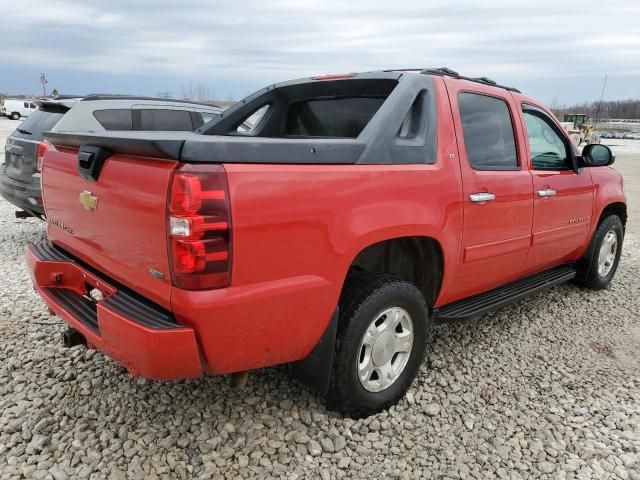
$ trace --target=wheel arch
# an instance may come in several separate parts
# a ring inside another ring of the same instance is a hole
[[[373,273],[386,273],[394,275],[417,286],[424,295],[428,305],[432,307],[441,290],[444,276],[444,251],[439,241],[435,237],[420,235],[409,235],[405,236],[399,236],[378,240],[363,247],[354,255],[347,271],[347,275],[355,271],[362,270]]]
[[[628,217],[626,203],[617,201],[608,204],[604,207],[600,213],[597,224],[600,224],[603,219],[612,214],[617,215],[621,220],[623,225],[623,229],[626,229],[626,225]]]
[[[593,265],[593,258],[595,246],[595,237],[599,226],[604,219],[613,214],[618,216],[621,220],[623,228],[623,233],[626,229],[626,223],[628,218],[627,211],[627,207],[625,202],[616,200],[605,205],[601,210],[597,218],[597,222],[594,221],[587,246],[581,258],[576,262],[577,274],[576,279],[579,281],[584,281]]]
[[[432,307],[442,288],[444,269],[444,251],[439,241],[434,237],[419,235],[408,235],[379,239],[362,247],[354,254],[345,274],[341,290],[344,288],[348,275],[358,270],[364,270],[374,273],[390,273],[416,285],[425,297],[428,307]],[[292,364],[292,373],[300,381],[322,395],[327,394],[334,355],[339,316],[339,306],[337,306],[323,334],[311,352],[303,359]]]

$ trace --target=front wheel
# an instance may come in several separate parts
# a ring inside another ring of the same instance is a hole
[[[583,268],[588,269],[586,272],[578,272],[579,276],[584,278],[578,283],[595,290],[599,290],[607,287],[612,280],[617,269],[621,252],[624,235],[624,231],[621,219],[616,215],[610,215],[603,219],[600,223],[595,233],[589,250],[590,254],[590,258]]]
[[[367,416],[387,408],[398,401],[405,393],[416,376],[423,359],[430,327],[429,312],[423,295],[414,285],[391,275],[358,273],[347,281],[340,302],[340,318],[330,387],[328,394],[329,407],[355,417]]]

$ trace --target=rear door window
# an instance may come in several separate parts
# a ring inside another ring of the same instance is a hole
[[[43,138],[43,133],[52,129],[64,115],[67,111],[62,109],[51,111],[39,109],[32,112],[12,135],[13,137],[28,138],[34,140],[39,140]]]
[[[132,114],[130,109],[107,109],[103,110],[98,110],[93,113],[94,118],[108,131],[118,130],[131,131],[132,129]]]
[[[356,138],[362,131],[386,99],[382,97],[343,97],[345,98],[316,99],[294,103],[289,108],[285,135],[290,136],[346,138]]]
[[[464,141],[468,160],[472,167],[477,170],[519,170],[514,132],[509,107],[504,100],[486,95],[471,93],[459,93],[458,101],[462,124]]]
[[[191,112],[183,110],[159,109],[140,109],[141,121],[141,125],[140,129],[144,131],[193,131],[194,127],[191,116]]]

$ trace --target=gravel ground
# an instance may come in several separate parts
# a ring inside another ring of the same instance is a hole
[[[0,199],[0,347],[0,478],[290,478],[413,478],[440,479],[457,478],[640,479],[640,241],[640,224],[632,217],[617,278],[608,290],[595,293],[564,285],[468,324],[438,327],[428,359],[405,399],[388,411],[357,422],[325,410],[322,401],[289,378],[284,367],[253,372],[245,390],[230,389],[227,378],[216,377],[195,381],[157,383],[131,377],[102,354],[82,348],[64,349],[59,338],[65,326],[49,314],[31,287],[23,260],[24,246],[43,237],[43,224],[34,219],[15,220],[12,207]],[[640,198],[640,155],[626,155],[616,164],[627,176],[627,192],[635,208]]]

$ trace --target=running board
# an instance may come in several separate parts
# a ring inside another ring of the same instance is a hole
[[[449,322],[470,320],[547,289],[555,285],[569,281],[576,276],[576,271],[573,265],[565,265],[542,272],[478,295],[454,302],[434,310],[433,315],[434,322],[439,324]]]

